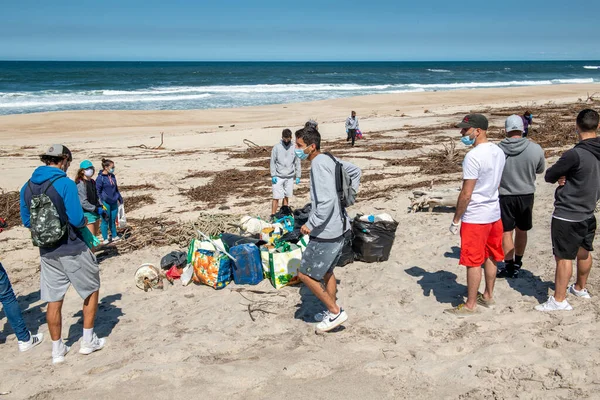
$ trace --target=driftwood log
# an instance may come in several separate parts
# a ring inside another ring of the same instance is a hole
[[[432,192],[426,191],[413,191],[413,196],[408,198],[411,200],[410,212],[414,213],[420,211],[427,209],[428,211],[432,212],[434,207],[455,207],[457,202],[459,192],[455,190],[449,190],[445,191]]]

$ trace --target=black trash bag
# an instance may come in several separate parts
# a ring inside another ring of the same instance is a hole
[[[351,229],[345,236],[344,244],[340,258],[336,266],[341,267],[354,262],[355,256],[354,251],[352,247],[353,239],[353,233]]]
[[[305,225],[308,220],[312,207],[310,203],[306,204],[302,209],[296,209],[293,214],[294,216],[294,223],[295,229],[299,229],[304,225]]]
[[[289,232],[285,234],[281,237],[281,240],[292,243],[293,244],[297,244],[300,240],[300,239],[303,235],[301,234],[300,229],[295,229],[291,232]]]
[[[287,216],[293,216],[293,211],[290,206],[284,205],[279,209],[279,211],[278,212],[274,214],[274,219],[277,220],[281,219]]]
[[[359,219],[360,215],[357,215],[353,223],[353,228],[354,238],[352,248],[355,254],[355,260],[371,263],[384,261],[388,260],[395,237],[395,233],[398,226],[398,222],[381,221],[375,222],[366,222]]]
[[[245,244],[254,244],[257,246],[261,246],[268,243],[258,238],[242,236],[228,233],[224,233],[221,235],[221,239],[228,249],[238,245]]]
[[[168,270],[174,266],[181,268],[185,266],[187,262],[187,253],[180,251],[172,251],[161,259],[160,265],[163,270]]]

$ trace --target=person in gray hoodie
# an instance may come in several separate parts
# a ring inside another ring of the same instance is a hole
[[[279,207],[279,201],[283,200],[282,205],[289,206],[289,198],[293,196],[294,176],[295,178],[295,184],[300,184],[301,172],[301,166],[300,161],[295,155],[295,147],[292,141],[292,132],[288,129],[284,129],[282,133],[282,138],[280,142],[273,147],[271,156],[270,167],[273,188],[272,217],[276,214]]]
[[[596,226],[595,209],[600,196],[600,139],[596,136],[600,118],[598,112],[586,108],[577,115],[576,124],[579,142],[574,148],[565,152],[555,164],[546,171],[545,180],[549,183],[559,183],[555,193],[554,211],[551,223],[551,234],[553,251],[556,263],[555,286],[554,296],[550,296],[548,301],[535,307],[539,311],[569,311],[573,309],[566,299],[567,292],[579,298],[587,299],[591,297],[586,288],[587,281],[592,265],[592,255]],[[577,274],[576,283],[568,286],[572,273],[572,262],[577,258]]]
[[[516,278],[522,265],[522,260],[527,244],[527,233],[532,227],[532,213],[534,202],[534,198],[536,175],[545,172],[545,159],[544,152],[540,145],[532,142],[523,136],[524,127],[522,118],[517,115],[510,115],[505,123],[506,138],[500,142],[499,146],[506,155],[506,161],[499,189],[499,197],[504,234],[503,235],[503,248],[505,255],[505,268],[498,270],[497,277],[502,278]]]
[[[311,183],[310,192],[312,208],[307,222],[301,228],[301,233],[310,236],[310,240],[303,255],[300,268],[297,276],[325,306],[326,310],[314,316],[318,323],[317,331],[325,332],[330,331],[344,323],[348,317],[342,307],[337,304],[337,285],[333,270],[341,255],[346,236],[350,234],[350,221],[336,189],[336,163],[339,162],[351,178],[353,188],[358,191],[361,173],[359,168],[349,163],[340,161],[329,155],[321,153],[320,148],[321,138],[317,129],[305,128],[297,137],[295,153],[300,160],[308,159],[311,163],[310,181]]]

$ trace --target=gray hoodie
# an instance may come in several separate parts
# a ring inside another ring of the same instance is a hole
[[[499,147],[502,149],[506,156],[506,161],[499,189],[500,196],[515,195],[527,195],[534,194],[535,188],[536,174],[540,174],[544,172],[545,168],[545,159],[544,152],[540,145],[532,142],[526,138],[506,138],[499,143]]]
[[[286,179],[295,177],[297,178],[301,178],[301,168],[300,159],[295,156],[295,145],[292,143],[287,147],[283,145],[282,141],[274,146],[272,150],[270,166],[271,176]]]
[[[310,192],[312,208],[306,226],[311,230],[310,234],[311,238],[323,239],[328,240],[340,238],[346,231],[350,229],[350,219],[346,216],[346,227],[343,226],[343,216],[339,198],[337,193],[336,186],[335,169],[336,165],[332,159],[324,154],[318,154],[311,162],[310,182],[311,180]],[[350,163],[338,160],[342,165],[352,179],[352,186],[357,191],[360,183],[361,171],[358,167]]]

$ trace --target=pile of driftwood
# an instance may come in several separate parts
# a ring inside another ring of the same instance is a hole
[[[238,226],[240,216],[225,214],[218,214],[200,213],[199,217],[194,221],[183,222],[181,221],[166,221],[160,218],[150,218],[136,219],[132,218],[128,219],[128,226],[120,232],[121,236],[125,239],[115,243],[120,255],[121,254],[145,248],[149,246],[166,246],[170,245],[182,248],[187,247],[192,239],[198,236],[197,232],[198,230],[210,236],[216,235],[226,232],[230,232]]]
[[[13,227],[18,226],[22,224],[20,214],[20,196],[19,192],[15,191],[5,192],[0,190],[0,218],[6,222],[6,226],[5,230],[9,229]]]
[[[456,206],[459,193],[457,190],[445,190],[436,192],[430,191],[413,191],[413,196],[409,198],[411,201],[410,211],[414,213],[418,211],[428,210],[431,213],[435,207],[454,207]]]

